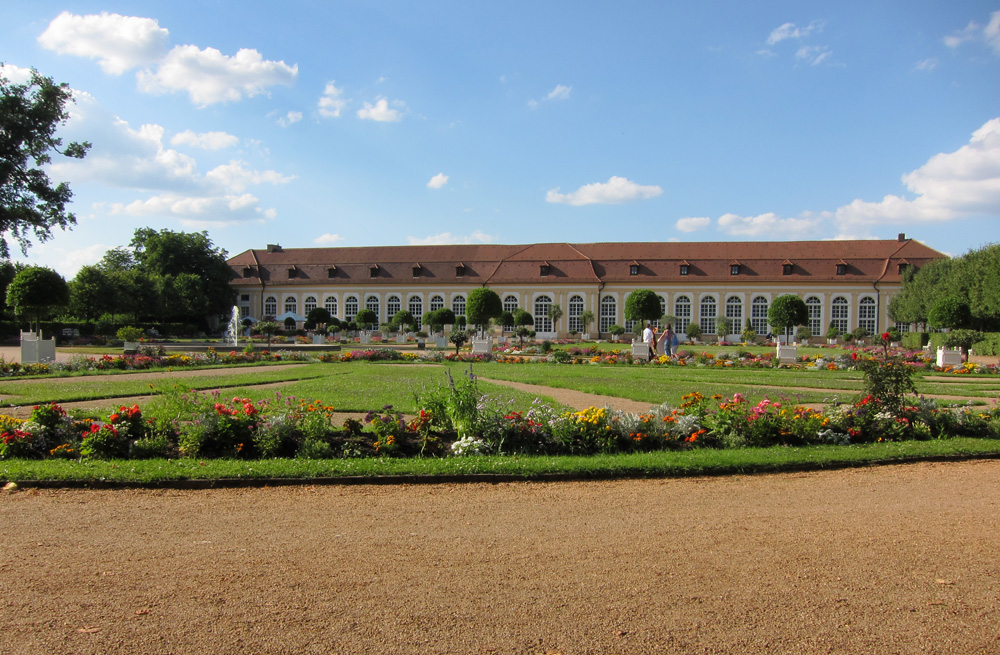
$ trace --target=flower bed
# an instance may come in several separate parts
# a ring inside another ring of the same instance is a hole
[[[640,414],[593,407],[577,412],[562,412],[537,400],[527,411],[518,411],[480,393],[471,368],[468,374],[420,395],[417,416],[408,419],[389,406],[368,414],[363,421],[349,419],[338,424],[332,405],[274,394],[270,399],[223,398],[219,392],[175,391],[163,402],[146,409],[122,406],[105,417],[71,416],[57,404],[36,406],[26,422],[0,415],[0,458],[86,458],[109,459],[164,457],[232,458],[247,459],[278,457],[326,458],[345,457],[457,456],[479,454],[597,454],[675,449],[763,447],[782,445],[848,444],[957,437],[1000,438],[1000,407],[947,409],[930,400],[895,404],[869,394],[853,403],[834,406],[823,411],[764,400],[753,404],[740,395],[706,397],[696,392],[684,396],[680,407],[662,405]]]

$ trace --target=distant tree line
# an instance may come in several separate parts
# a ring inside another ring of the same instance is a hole
[[[933,328],[963,329],[990,332],[1000,331],[1000,244],[991,244],[956,258],[936,260],[915,271],[910,269],[904,271],[901,292],[890,301],[889,312],[890,318],[897,322],[918,324]]]

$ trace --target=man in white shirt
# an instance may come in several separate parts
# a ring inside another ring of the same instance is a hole
[[[647,322],[642,334],[642,340],[649,348],[649,359],[652,359],[655,351],[655,334],[650,323]]]

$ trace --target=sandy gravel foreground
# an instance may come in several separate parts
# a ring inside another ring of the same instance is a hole
[[[0,495],[0,527],[4,546],[0,566],[0,653],[614,653],[1000,653],[1000,461],[989,460],[747,477],[581,482],[398,486],[289,487],[198,491],[135,491],[35,490]]]

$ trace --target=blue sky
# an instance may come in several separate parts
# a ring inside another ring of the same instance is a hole
[[[14,258],[53,267],[68,277],[130,239],[135,227],[207,232],[231,254],[277,242],[286,247],[472,243],[766,240],[912,237],[953,256],[1000,240],[1000,2],[965,1],[845,2],[840,3],[716,1],[699,3],[607,2],[240,2],[39,2],[0,6],[0,60],[13,80],[31,66],[76,90],[73,117],[60,134],[95,144],[85,161],[56,162],[50,174],[71,184],[78,226]]]

